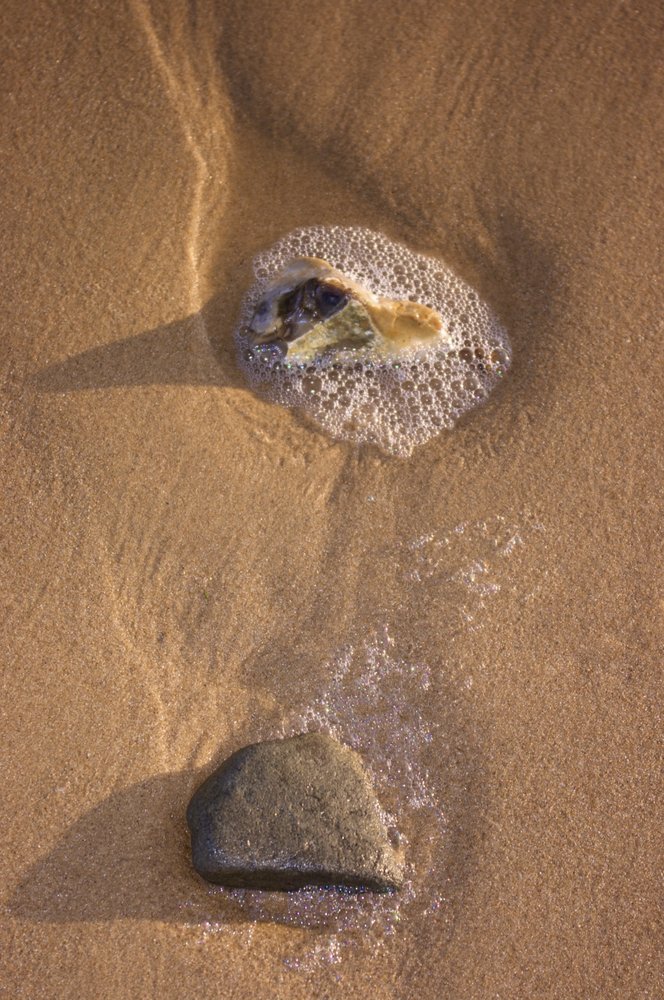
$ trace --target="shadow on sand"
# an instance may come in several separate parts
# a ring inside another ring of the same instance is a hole
[[[114,343],[97,346],[63,361],[52,364],[32,375],[28,383],[39,392],[64,393],[83,390],[154,385],[181,385],[231,387],[247,387],[236,365],[234,344],[230,335],[213,349],[207,331],[221,325],[227,312],[225,300],[219,295],[204,306],[198,313]]]
[[[74,823],[51,852],[28,870],[8,903],[10,912],[17,919],[54,923],[111,921],[121,918],[145,919],[191,924],[218,921],[225,923],[244,923],[249,918],[227,894],[205,884],[194,872],[191,866],[188,835],[184,815],[189,796],[207,772],[183,771],[154,777],[114,793]]]
[[[47,923],[100,922],[133,919],[160,921],[192,926],[231,926],[257,922],[293,924],[294,909],[281,893],[249,893],[253,900],[206,883],[193,872],[185,811],[193,791],[211,771],[207,768],[158,775],[116,792],[74,822],[50,852],[27,869],[8,901],[7,910],[15,919]],[[461,888],[472,875],[484,823],[485,792],[478,774],[465,765],[461,795],[453,792],[459,777],[452,765],[447,795],[448,824],[443,862],[434,879],[447,887],[446,923],[448,935],[452,933],[462,899]],[[310,907],[302,926],[323,930],[330,924],[325,904],[318,910]],[[428,836],[426,824],[422,830],[414,830],[413,851],[421,853],[415,841]]]

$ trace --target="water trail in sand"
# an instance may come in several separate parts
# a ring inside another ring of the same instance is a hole
[[[186,233],[185,244],[191,277],[191,312],[198,312],[207,296],[204,281],[202,226],[204,218],[208,223],[221,184],[225,178],[226,151],[228,144],[224,122],[228,115],[217,63],[215,41],[218,31],[209,9],[196,9],[196,17],[188,20],[174,4],[169,8],[168,18],[160,17],[159,22],[154,18],[148,0],[132,0],[132,9],[146,40],[151,60],[164,85],[164,90],[174,112],[188,151],[194,163],[193,187],[188,229]]]

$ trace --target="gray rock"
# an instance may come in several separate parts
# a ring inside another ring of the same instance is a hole
[[[313,885],[339,886],[383,892],[397,890],[403,883],[403,862],[400,851],[391,844],[374,791],[359,754],[324,733],[312,733],[250,745],[234,753],[201,785],[192,798],[187,811],[194,868],[204,879],[227,886],[287,890]]]

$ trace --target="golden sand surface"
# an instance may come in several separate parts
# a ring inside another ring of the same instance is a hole
[[[26,3],[9,0],[0,9],[3,87],[2,256],[2,747],[3,803],[1,993],[10,998],[507,998],[653,998],[662,995],[662,642],[664,618],[662,495],[662,87],[663,8],[656,2],[397,2],[235,0]],[[427,663],[432,683],[417,704],[437,733],[426,764],[445,816],[435,907],[413,906],[386,938],[368,928],[342,947],[325,932],[232,912],[191,873],[183,813],[193,788],[215,762],[321,692],[334,651],[387,628],[400,663]],[[365,225],[444,260],[480,291],[510,332],[513,370],[486,405],[403,461],[328,439],[300,416],[254,396],[236,364],[231,332],[256,252],[299,225]],[[512,548],[497,539],[508,526]]]

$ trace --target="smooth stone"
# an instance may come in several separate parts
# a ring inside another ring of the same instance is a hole
[[[205,880],[232,887],[291,890],[313,885],[336,886],[379,892],[396,891],[403,883],[403,860],[401,852],[391,843],[373,787],[358,753],[325,733],[311,733],[253,744],[234,753],[197,789],[187,808],[194,868]]]

